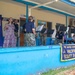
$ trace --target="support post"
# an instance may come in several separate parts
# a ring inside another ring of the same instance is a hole
[[[68,29],[68,16],[66,14],[66,26]],[[67,34],[66,36],[66,45],[68,41],[68,39],[67,41],[68,36]],[[68,32],[66,33],[68,34]]]
[[[2,15],[0,15],[0,47],[4,46],[3,45],[3,38],[2,27]]]
[[[28,22],[28,3],[26,6],[26,22]]]

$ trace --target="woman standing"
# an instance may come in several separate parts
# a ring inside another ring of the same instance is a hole
[[[12,17],[10,17],[8,22],[5,26],[4,28],[5,32],[4,42],[3,47],[15,47],[16,45],[16,38],[14,34],[14,32],[15,26],[14,28]]]

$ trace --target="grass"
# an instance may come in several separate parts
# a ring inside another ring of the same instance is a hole
[[[75,69],[75,65],[71,66],[65,68],[62,68],[54,70],[51,70],[47,72],[40,74],[43,75],[55,75],[63,71]]]

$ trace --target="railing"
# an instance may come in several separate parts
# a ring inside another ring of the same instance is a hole
[[[65,62],[61,62],[60,55],[60,46],[58,45],[52,45],[48,46],[44,46],[30,47],[24,47],[8,48],[0,48],[0,75],[35,75],[33,74],[38,75],[36,74],[40,73],[50,70],[48,69],[53,69],[62,67],[69,66],[75,64],[75,63],[74,59],[73,61]]]

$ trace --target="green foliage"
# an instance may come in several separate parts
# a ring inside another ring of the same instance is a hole
[[[64,68],[57,69],[48,71],[48,72],[43,73],[40,75],[56,75],[61,72],[68,70],[70,70],[75,69],[75,65],[72,66]]]

